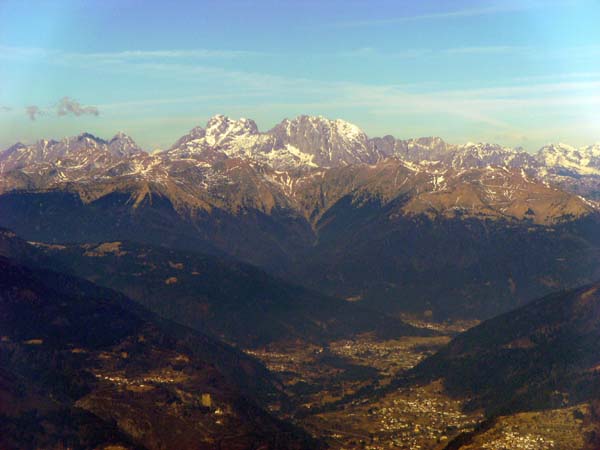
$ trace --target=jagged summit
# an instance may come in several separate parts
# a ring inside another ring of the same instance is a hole
[[[108,143],[108,147],[110,151],[114,156],[123,157],[129,156],[143,152],[143,151],[135,142],[132,138],[120,130]]]
[[[210,154],[216,149],[231,158],[248,158],[271,166],[278,169],[343,166],[362,162],[371,163],[380,159],[369,150],[367,135],[355,125],[340,119],[332,120],[319,116],[309,116],[303,115],[291,120],[287,118],[267,132],[260,132],[255,121],[246,118],[232,119],[223,115],[215,115],[208,120],[206,128],[196,127],[177,141],[168,152],[174,155],[199,156]]]
[[[76,136],[66,137],[59,141],[42,139],[31,145],[16,144],[0,154],[0,174],[37,165],[57,164],[61,166],[68,166],[82,168],[88,167],[95,168],[100,166],[105,167],[119,159],[145,153],[130,137],[123,133],[118,133],[109,142],[90,133],[85,132]]]
[[[286,149],[292,154],[296,152],[303,155],[315,165],[325,167],[343,166],[358,163],[372,163],[379,159],[369,146],[367,135],[357,126],[340,119],[332,120],[319,116],[310,116],[302,115],[292,120],[285,119],[268,132],[275,137],[275,149]]]
[[[161,153],[170,157],[193,157],[212,161],[230,158],[248,159],[281,170],[342,167],[361,163],[374,164],[386,158],[393,157],[419,164],[438,164],[445,167],[462,168],[501,166],[541,171],[550,176],[570,174],[580,176],[600,176],[600,143],[580,148],[561,143],[545,145],[534,156],[520,148],[510,148],[491,143],[450,144],[435,136],[406,139],[398,139],[390,135],[369,138],[359,126],[341,119],[330,119],[323,116],[300,115],[292,119],[285,119],[268,131],[261,132],[254,120],[246,118],[235,119],[220,113],[209,118],[205,126],[196,126],[176,141],[170,149]],[[65,157],[73,158],[90,151],[108,152],[112,157],[121,158],[137,155],[143,152],[130,136],[121,131],[107,141],[88,132],[59,140],[41,140],[32,145],[18,143],[0,153],[0,169],[2,173],[36,163],[49,163]]]
[[[287,118],[267,131],[260,131],[255,121],[247,118],[231,118],[220,113],[209,118],[204,126],[197,126],[184,135],[169,149],[148,155],[125,133],[120,132],[108,141],[87,133],[57,141],[42,140],[32,145],[16,144],[0,154],[0,173],[26,169],[26,178],[19,176],[17,181],[5,180],[1,189],[70,181],[100,176],[109,179],[117,175],[165,181],[176,167],[178,171],[190,164],[202,173],[199,185],[207,187],[224,182],[224,177],[208,177],[215,164],[249,164],[288,174],[272,176],[269,182],[281,184],[288,195],[296,191],[300,185],[292,172],[302,173],[361,165],[375,165],[389,158],[399,159],[413,171],[430,173],[437,178],[444,170],[465,170],[477,168],[498,167],[523,170],[526,176],[560,187],[594,201],[600,199],[600,144],[577,148],[564,144],[546,145],[535,156],[518,148],[511,148],[491,143],[450,144],[435,136],[406,139],[397,139],[390,135],[370,138],[358,126],[341,119],[331,119],[321,116],[300,115],[291,119]],[[35,181],[30,178],[35,174]]]
[[[600,175],[600,145],[598,144],[578,148],[562,143],[550,144],[543,147],[539,150],[536,156],[540,163],[550,168],[556,168],[574,172],[581,175]]]
[[[238,137],[258,134],[259,132],[256,123],[252,120],[241,118],[238,120],[231,119],[223,115],[214,115],[208,122],[206,127],[205,138],[209,145],[219,145]]]

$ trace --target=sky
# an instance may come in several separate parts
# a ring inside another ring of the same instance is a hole
[[[581,147],[600,140],[600,0],[494,1],[273,0],[169,2],[123,0],[63,1],[0,0],[0,150],[19,141],[29,143],[42,138],[58,138],[88,132],[107,139],[122,130],[148,150],[169,147],[177,138],[215,114],[252,118],[265,131],[283,119],[305,114],[345,119],[360,126],[370,136],[394,135],[399,138],[439,136],[452,143],[491,142],[532,151],[549,142],[564,142]]]

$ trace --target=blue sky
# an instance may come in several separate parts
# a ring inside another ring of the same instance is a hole
[[[218,113],[255,119],[261,129],[268,129],[284,118],[304,114],[319,114],[356,123],[371,136],[389,134],[402,138],[437,135],[451,142],[487,141],[534,150],[545,143],[560,141],[583,146],[600,140],[600,4],[597,0],[501,1],[323,1],[239,1],[167,2],[113,0],[79,1],[0,1],[0,149],[18,141],[31,142],[40,138],[58,138],[86,131],[108,138],[122,129],[146,148],[167,147],[186,131]]]

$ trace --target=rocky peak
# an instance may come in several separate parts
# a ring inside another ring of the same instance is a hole
[[[111,154],[115,156],[121,157],[125,157],[133,155],[142,152],[142,150],[135,142],[131,137],[122,132],[118,132],[108,143],[108,147]]]
[[[1,152],[0,153],[0,160],[6,158],[10,155],[22,149],[26,148],[26,145],[20,142],[17,142],[11,146]]]
[[[258,128],[256,124],[253,120],[242,118],[235,120],[223,115],[214,115],[207,123],[205,134],[206,141],[210,146],[219,145],[239,136],[252,135],[259,134]]]
[[[204,128],[200,126],[193,127],[188,133],[179,138],[172,146],[170,150],[179,148],[186,145],[189,142],[204,138],[206,134],[206,132]]]
[[[542,164],[553,169],[562,169],[582,175],[600,175],[600,146],[599,144],[578,148],[562,143],[556,144],[549,144],[541,148],[536,155],[537,160]]]
[[[483,143],[469,143],[457,146],[451,161],[452,167],[459,168],[481,167],[492,166],[528,169],[537,166],[537,162],[533,156],[521,150],[502,146],[497,144]]]
[[[90,165],[94,167],[104,166],[113,162],[117,159],[129,157],[142,151],[131,138],[122,133],[115,136],[110,142],[85,132],[75,136],[67,137],[59,141],[53,140],[40,140],[31,145],[15,144],[0,155],[0,174],[30,166],[49,163],[61,166],[72,166],[82,167]],[[70,161],[65,165],[64,161]]]
[[[313,136],[317,135],[324,138],[334,138],[338,137],[347,141],[366,141],[367,137],[365,133],[356,125],[340,119],[331,120],[321,116],[313,116],[301,115],[291,120],[285,119],[271,131],[277,134],[284,134],[288,136],[300,133],[307,136]]]
[[[443,139],[439,137],[435,136],[430,136],[426,137],[421,137],[414,139],[409,140],[409,146],[417,146],[426,147],[430,149],[444,148],[444,149],[448,146]]]
[[[310,116],[302,115],[292,120],[286,119],[276,126],[269,132],[275,139],[275,145],[282,148],[289,146],[304,154],[313,156],[316,164],[323,167],[341,166],[358,163],[372,163],[378,159],[368,141],[366,134],[357,126],[340,119],[332,120],[319,116]]]
[[[582,148],[582,151],[593,157],[600,157],[600,143],[596,143]]]

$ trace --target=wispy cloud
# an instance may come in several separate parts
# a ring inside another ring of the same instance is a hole
[[[405,49],[401,50],[387,51],[371,47],[360,47],[358,48],[334,53],[324,54],[321,56],[334,57],[367,58],[370,57],[412,59],[420,58],[431,55],[435,53],[434,49],[423,48]]]
[[[0,105],[0,111],[3,112],[8,112],[12,111],[12,107],[11,107],[4,105]]]
[[[547,82],[543,80],[516,80],[511,85],[464,89],[419,89],[415,85],[409,92],[403,84],[374,85],[355,82],[327,81],[296,77],[288,77],[262,73],[227,70],[221,68],[194,64],[144,62],[134,66],[118,64],[108,66],[111,70],[140,71],[158,77],[182,80],[195,80],[201,78],[210,83],[211,79],[227,87],[221,92],[212,93],[210,100],[237,99],[241,100],[245,97],[260,97],[268,99],[286,98],[286,104],[290,109],[295,105],[290,97],[307,99],[299,107],[330,110],[349,108],[358,108],[368,111],[399,115],[412,114],[438,114],[461,118],[473,123],[483,124],[501,129],[507,129],[511,127],[501,116],[510,111],[522,111],[528,108],[547,108],[576,107],[580,105],[594,106],[600,104],[598,96],[589,94],[600,90],[600,80],[592,74],[590,79],[580,81],[576,77],[560,82]],[[128,107],[160,105],[194,102],[193,97],[152,99],[135,102]],[[207,100],[206,96],[198,96],[198,101]],[[255,100],[252,107],[257,108]]]
[[[467,55],[471,54],[475,55],[488,54],[509,53],[520,52],[527,50],[527,47],[508,46],[468,46],[464,47],[459,47],[449,48],[441,51],[449,55],[458,54],[463,54]]]
[[[264,56],[265,53],[251,51],[239,50],[200,49],[190,49],[186,50],[132,50],[113,52],[87,53],[86,54],[78,53],[74,53],[68,54],[77,57],[97,58],[136,59],[177,59],[181,58],[190,59],[196,58],[200,59],[205,58],[234,58],[254,56]]]
[[[474,46],[466,45],[446,48],[412,48],[397,50],[390,50],[371,47],[363,47],[334,53],[322,54],[329,57],[384,58],[414,59],[452,57],[472,57],[477,58],[488,55],[492,56],[505,55],[512,57],[520,56],[529,59],[568,59],[569,61],[595,59],[600,57],[600,46],[591,45],[560,47],[542,47],[519,45],[502,45]]]
[[[542,82],[562,80],[569,80],[592,79],[600,79],[600,72],[567,72],[563,73],[547,73],[540,75],[521,76],[512,78],[511,81],[516,82],[524,82],[528,83],[533,82]]]
[[[205,59],[229,59],[258,56],[267,56],[266,53],[242,50],[214,49],[178,49],[156,50],[128,50],[109,52],[92,52],[88,53],[78,52],[68,52],[55,49],[19,47],[0,45],[0,58],[11,59],[29,58],[46,59],[51,58],[66,62],[108,62],[113,61],[132,62],[146,60],[175,60],[180,59],[184,60]]]
[[[410,22],[433,20],[440,20],[467,17],[479,16],[519,11],[531,8],[525,1],[521,3],[508,3],[493,5],[485,7],[464,9],[420,14],[408,16],[393,17],[377,19],[370,19],[359,21],[340,22],[334,25],[337,27],[366,27],[370,26],[398,24]]]
[[[76,116],[87,115],[91,115],[98,116],[99,112],[98,108],[94,106],[82,106],[79,102],[68,97],[63,97],[58,101],[56,112],[57,116],[61,116],[72,115]]]
[[[342,28],[361,27],[365,27],[398,24],[413,22],[456,19],[468,17],[473,17],[518,12],[538,8],[546,8],[554,6],[568,6],[577,2],[577,0],[547,0],[543,1],[535,0],[523,1],[505,0],[501,2],[490,2],[485,6],[458,9],[452,10],[429,12],[404,16],[380,18],[371,18],[364,20],[341,22],[335,23],[334,26]],[[440,2],[451,6],[453,2]],[[418,1],[413,4],[420,4]]]
[[[517,97],[521,99],[544,96],[558,93],[571,96],[576,92],[580,92],[587,95],[591,92],[597,92],[600,88],[600,80],[596,79],[595,80],[579,81],[568,81],[553,83],[520,83],[516,85],[497,86],[486,88],[479,88],[448,90],[442,91],[434,94],[448,97],[475,98],[504,98]]]
[[[54,55],[51,62],[72,67],[92,67],[96,73],[125,73],[143,76],[147,79],[154,77],[190,83],[197,95],[142,99],[99,105],[104,113],[137,115],[142,108],[152,109],[158,105],[205,103],[215,105],[234,104],[236,109],[263,110],[268,107],[274,110],[307,112],[314,111],[331,111],[337,115],[338,111],[359,110],[364,114],[383,115],[390,117],[445,117],[496,131],[497,135],[515,135],[518,131],[510,124],[524,113],[531,114],[541,111],[578,111],[583,107],[600,112],[600,80],[600,74],[592,72],[550,75],[508,80],[506,85],[495,85],[483,88],[451,89],[428,85],[374,84],[355,82],[321,80],[215,67],[208,61],[189,61],[183,56],[165,56],[162,51],[146,52],[141,56],[136,52],[122,52],[88,55],[31,49],[11,52],[25,58],[37,58],[41,55]],[[493,46],[455,47],[439,50],[416,50],[418,56],[425,54],[465,55],[485,53],[536,52],[527,47]],[[66,96],[53,108],[57,115],[98,115],[98,106],[84,105]],[[378,55],[378,49],[364,47],[354,50],[354,56]],[[43,111],[39,108],[30,115],[33,121]]]

